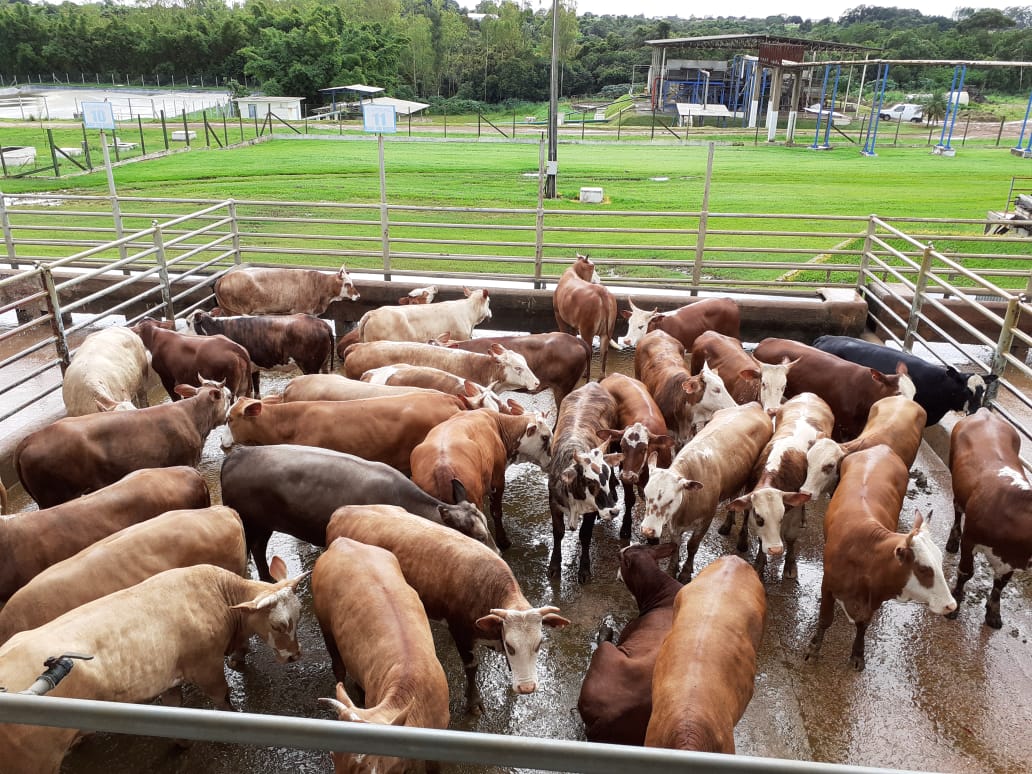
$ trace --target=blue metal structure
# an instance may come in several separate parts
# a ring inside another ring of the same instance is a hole
[[[1012,149],[1026,155],[1032,155],[1032,127],[1029,127],[1029,119],[1032,114],[1032,94],[1031,92],[1022,125],[1020,134],[1016,146]],[[1024,140],[1026,128],[1029,128],[1029,137],[1027,146],[1021,147]]]
[[[950,145],[956,120],[960,105],[960,94],[963,88],[966,72],[966,65],[956,65],[954,71],[948,102],[939,142],[937,148],[940,152],[947,151],[953,156],[953,150]]]
[[[880,119],[880,115],[884,102],[884,97],[889,69],[889,64],[881,64],[878,68],[878,76],[880,83],[877,99],[872,101],[871,115],[864,145],[861,154],[867,156],[877,156],[875,150],[877,138],[877,132]]]
[[[840,79],[841,65],[836,65],[831,101],[831,106],[828,110],[826,121],[824,108],[828,82],[831,71],[831,65],[826,65],[821,90],[814,140],[810,148],[815,149],[830,149],[830,132],[833,121],[834,106],[837,99],[837,91]],[[823,122],[824,134],[823,145],[818,144]]]

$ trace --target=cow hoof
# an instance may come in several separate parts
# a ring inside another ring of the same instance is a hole
[[[959,538],[955,538],[951,535],[949,539],[946,544],[945,549],[948,553],[958,553],[960,541]]]
[[[798,571],[797,567],[795,563],[789,564],[786,563],[783,570],[783,579],[793,580],[797,579],[798,575]]]
[[[632,531],[630,527],[622,528],[621,529],[619,534],[619,538],[623,541],[629,541],[632,535]]]
[[[987,612],[985,619],[985,624],[990,627],[996,629],[1002,629],[1002,618],[998,612]]]
[[[723,522],[718,529],[718,533],[725,536],[730,534],[731,530],[731,524],[727,522]]]
[[[548,577],[551,579],[556,579],[560,577],[561,573],[561,567],[557,564],[550,564],[548,568]]]
[[[852,667],[859,672],[865,670],[865,660],[863,656],[851,656],[849,662],[851,667]]]
[[[959,606],[951,612],[945,614],[945,618],[951,620],[955,620],[958,618],[960,610],[959,611]]]
[[[231,654],[226,661],[227,666],[231,669],[238,672],[243,672],[246,666],[244,654]]]
[[[506,537],[502,537],[495,540],[496,545],[500,551],[505,551],[512,547],[511,541]]]
[[[578,580],[580,584],[584,584],[588,583],[591,579],[591,573],[590,569],[582,568],[578,570]]]
[[[609,621],[607,621],[601,625],[597,634],[596,641],[597,645],[603,642],[614,642],[616,635],[614,628]]]
[[[484,709],[482,700],[479,699],[467,705],[466,711],[467,715],[474,717],[479,717],[483,715]]]
[[[820,646],[811,642],[804,651],[803,658],[804,662],[816,661],[820,650]]]

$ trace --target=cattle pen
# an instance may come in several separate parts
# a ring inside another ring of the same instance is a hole
[[[800,558],[799,585],[767,579],[772,608],[753,703],[739,727],[739,758],[583,745],[570,711],[595,628],[609,615],[619,626],[635,613],[615,575],[616,529],[600,529],[593,551],[595,579],[578,585],[575,567],[566,566],[554,585],[543,576],[547,553],[540,473],[520,465],[506,490],[516,550],[511,558],[529,595],[577,613],[574,627],[547,640],[544,659],[552,667],[536,696],[509,697],[504,660],[486,655],[482,671],[488,718],[473,722],[454,711],[450,733],[345,727],[321,714],[313,697],[332,694],[330,674],[313,649],[319,633],[308,630],[309,663],[279,678],[272,691],[257,685],[275,671],[270,658],[256,653],[248,669],[230,681],[245,713],[239,716],[175,708],[95,705],[0,695],[3,717],[207,741],[177,758],[170,741],[155,753],[145,742],[109,737],[86,741],[67,763],[77,771],[128,770],[177,771],[184,765],[216,772],[270,770],[329,771],[328,756],[276,748],[409,750],[464,764],[460,771],[480,770],[473,763],[509,768],[621,772],[631,767],[712,771],[846,770],[845,764],[962,771],[1017,770],[1032,757],[1024,727],[1029,707],[1030,588],[1026,580],[1013,583],[1004,596],[1006,628],[989,634],[973,600],[954,623],[899,605],[882,611],[879,626],[872,626],[868,670],[859,676],[846,669],[846,624],[836,621],[818,664],[804,664],[800,655],[814,618],[821,557],[813,525]],[[1028,314],[1029,267],[1014,268],[1016,255],[994,277],[974,272],[891,223],[874,218],[844,218],[834,233],[805,232],[802,215],[770,230],[767,245],[794,239],[831,257],[819,263],[787,258],[789,248],[753,249],[774,261],[760,268],[766,275],[738,283],[712,279],[728,257],[687,246],[682,281],[637,281],[621,276],[622,262],[597,258],[607,284],[626,289],[638,303],[668,308],[701,295],[734,294],[743,310],[743,336],[754,341],[761,335],[874,332],[937,358],[1001,376],[994,406],[1029,435]],[[234,212],[254,205],[225,201],[173,218],[144,213],[157,223],[116,240],[67,229],[7,226],[9,275],[0,281],[0,310],[15,321],[3,326],[3,380],[3,423],[35,411],[35,422],[51,420],[60,373],[82,334],[98,326],[151,314],[179,317],[212,304],[209,287],[219,273],[238,264],[268,262],[290,253],[311,264],[365,258],[382,247],[327,248],[296,251],[275,245],[284,232],[252,232]],[[363,303],[339,302],[329,311],[339,333],[369,306],[391,302],[430,275],[436,283],[491,283],[496,326],[524,330],[549,327],[549,292],[558,268],[591,242],[567,236],[538,255],[499,259],[493,271],[445,277],[414,258],[358,270]],[[931,428],[918,463],[928,482],[914,481],[904,512],[933,509],[936,542],[944,543],[951,511],[941,454],[944,430]],[[309,569],[317,552],[288,538],[278,545],[297,569]],[[732,550],[730,538],[705,542],[701,562]],[[982,568],[969,588],[976,597],[986,589]],[[221,453],[210,448],[203,464],[215,468]],[[165,214],[178,203],[150,203]],[[626,353],[612,368],[630,367]],[[947,558],[948,578],[956,560]]]

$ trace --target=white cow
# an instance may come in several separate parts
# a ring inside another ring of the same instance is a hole
[[[464,341],[471,338],[474,326],[491,317],[488,289],[471,290],[464,288],[466,298],[434,304],[420,304],[392,307],[381,307],[366,313],[358,323],[359,339],[365,342],[384,340],[424,342],[433,340],[446,333],[451,340]]]
[[[149,374],[150,355],[139,336],[125,327],[110,327],[91,334],[80,345],[64,375],[62,393],[68,416],[77,416],[104,411],[134,409],[134,397],[142,408],[148,406],[146,387]]]

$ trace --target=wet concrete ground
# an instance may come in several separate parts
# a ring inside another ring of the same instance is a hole
[[[736,745],[741,754],[950,772],[1032,772],[1032,576],[1017,575],[1002,597],[1003,630],[994,631],[981,623],[992,574],[980,559],[958,621],[948,621],[912,604],[886,603],[867,632],[867,669],[854,673],[847,661],[854,630],[839,610],[816,663],[803,663],[802,652],[815,627],[820,583],[824,502],[808,510],[808,532],[800,539],[799,580],[781,581],[779,560],[767,567],[768,614],[753,700],[736,730]],[[513,696],[503,657],[481,649],[480,685],[487,710],[479,720],[462,715],[463,674],[445,628],[433,624],[439,654],[449,676],[453,729],[565,739],[584,739],[576,702],[600,622],[611,617],[619,628],[637,613],[632,597],[615,577],[620,544],[617,524],[597,526],[592,547],[593,580],[582,587],[575,576],[578,547],[575,532],[565,537],[563,577],[550,583],[546,571],[551,538],[544,473],[527,464],[510,467],[504,507],[513,547],[506,556],[532,605],[556,604],[573,624],[549,635],[541,651],[539,689],[533,696]],[[243,774],[247,772],[331,772],[329,756],[318,752],[199,743],[182,752],[167,740],[97,735],[85,740],[66,760],[63,771],[73,774],[124,772]],[[305,655],[297,664],[282,666],[257,642],[243,673],[227,672],[236,706],[243,711],[325,718],[332,716],[316,699],[333,693],[334,681],[305,585],[301,589],[306,602],[301,629]],[[943,547],[953,518],[948,471],[929,444],[923,445],[915,467],[926,476],[926,485],[912,479],[899,528],[910,529],[914,508],[934,514],[930,525],[937,544]],[[276,536],[272,546],[295,572],[311,568],[320,551],[286,536]],[[695,569],[734,549],[735,535],[720,537],[713,525],[700,550]],[[218,502],[218,471],[222,457],[214,436],[209,440],[202,465]],[[632,371],[629,355],[610,357],[611,370]],[[274,374],[263,380],[263,393],[276,390],[288,377]],[[946,554],[946,577],[952,585],[958,557]],[[925,437],[941,448],[946,432],[933,427]],[[551,407],[550,397],[519,398],[538,407]],[[445,765],[446,772],[480,771],[482,767]],[[211,706],[203,696],[193,693],[189,706]]]

